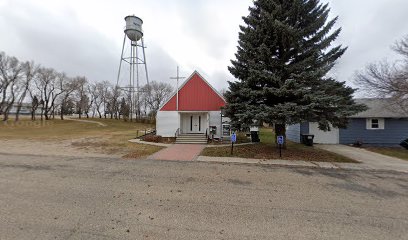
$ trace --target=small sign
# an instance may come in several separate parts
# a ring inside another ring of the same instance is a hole
[[[284,143],[284,136],[278,136],[277,138],[277,142],[279,145],[283,145]]]
[[[236,134],[237,133],[233,133],[231,136],[231,142],[234,143],[235,143],[237,139]]]
[[[222,127],[223,136],[230,136],[230,132],[231,128],[230,130],[230,125],[228,124],[223,124]]]

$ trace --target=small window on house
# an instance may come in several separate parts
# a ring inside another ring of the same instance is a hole
[[[371,128],[374,129],[378,129],[379,127],[379,120],[377,119],[371,119]]]
[[[384,119],[374,118],[370,118],[372,119],[367,119],[367,129],[372,130],[384,129]]]

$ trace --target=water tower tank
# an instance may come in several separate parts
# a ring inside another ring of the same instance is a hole
[[[131,41],[136,41],[140,40],[143,36],[142,26],[143,22],[140,18],[132,15],[133,16],[129,16],[125,17],[126,24],[125,33]]]

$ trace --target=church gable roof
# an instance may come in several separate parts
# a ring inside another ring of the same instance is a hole
[[[179,111],[219,111],[221,107],[225,106],[226,103],[222,95],[217,92],[196,70],[178,89],[179,95]],[[170,98],[160,109],[160,111],[177,111],[177,91]]]

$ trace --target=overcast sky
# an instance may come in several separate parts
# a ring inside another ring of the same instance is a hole
[[[115,84],[123,38],[124,17],[133,14],[143,19],[148,67],[151,80],[174,83],[168,78],[176,74],[176,66],[180,65],[181,75],[187,76],[197,69],[218,91],[228,86],[226,81],[234,79],[227,69],[236,51],[239,27],[242,22],[241,17],[248,15],[248,8],[253,2],[248,0],[113,0],[0,0],[0,50],[17,57],[21,60],[33,60],[41,65],[65,72],[72,76],[82,75],[93,81],[108,80]],[[350,47],[332,73],[338,80],[345,81],[352,86],[353,73],[371,62],[396,58],[389,46],[397,40],[408,34],[407,18],[408,0],[324,0],[330,3],[332,17],[339,15],[338,27],[342,27],[343,31],[337,42]]]

